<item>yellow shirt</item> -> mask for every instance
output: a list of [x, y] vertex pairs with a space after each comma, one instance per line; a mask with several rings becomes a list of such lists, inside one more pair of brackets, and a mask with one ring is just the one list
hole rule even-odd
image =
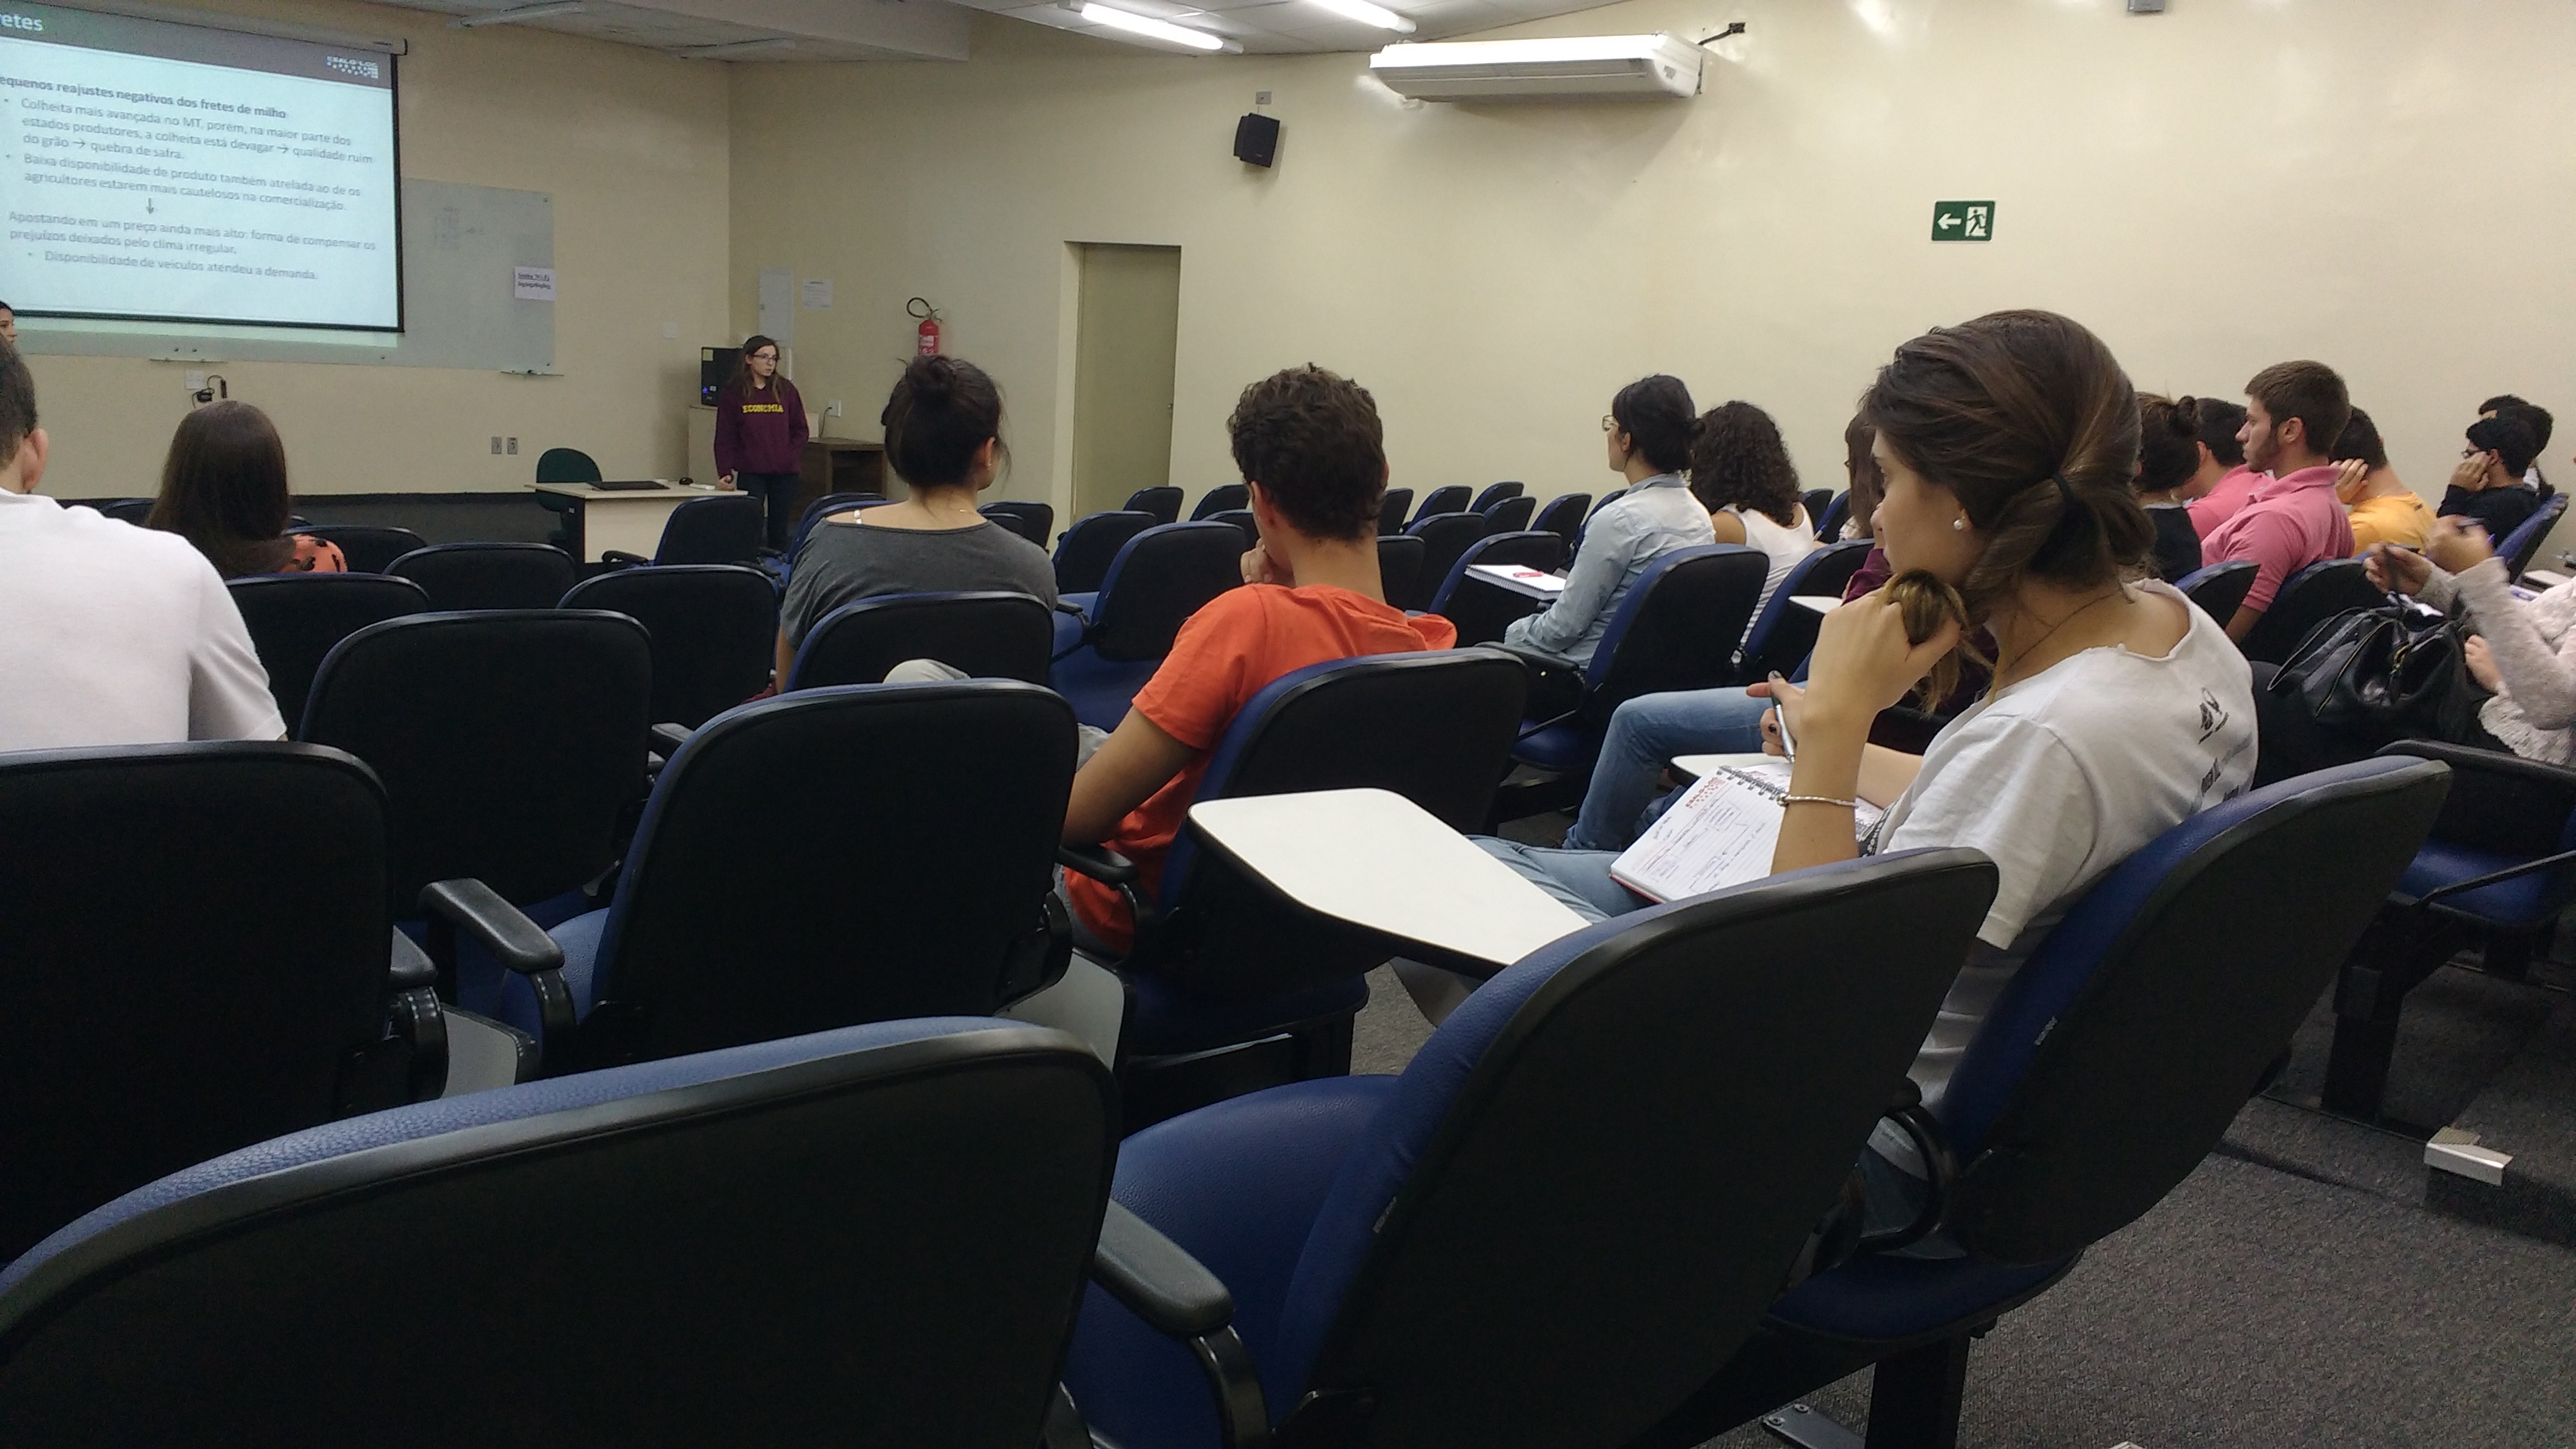
[[2366, 499], [2348, 509], [2356, 556], [2383, 541], [2419, 550], [2424, 544], [2435, 514], [2421, 497], [2409, 491], [2393, 495]]

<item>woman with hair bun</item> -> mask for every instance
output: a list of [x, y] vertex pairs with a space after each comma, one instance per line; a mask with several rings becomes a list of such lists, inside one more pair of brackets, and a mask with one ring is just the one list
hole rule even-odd
[[905, 500], [827, 516], [809, 532], [792, 565], [781, 613], [777, 668], [782, 686], [806, 633], [832, 610], [859, 599], [899, 593], [999, 590], [1027, 594], [1052, 608], [1057, 601], [1052, 564], [1045, 551], [980, 514], [977, 496], [994, 482], [1009, 455], [1000, 437], [1002, 402], [994, 382], [976, 365], [951, 356], [914, 357], [895, 384], [881, 415], [887, 464], [911, 491]]
[[2199, 439], [2199, 401], [2189, 396], [2176, 401], [2148, 393], [2139, 398], [2141, 434], [2136, 493], [2155, 531], [2152, 556], [2156, 572], [2167, 582], [2177, 581], [2203, 566], [2200, 536], [2191, 522], [2188, 506], [2197, 496], [2202, 451]]
[[[2168, 827], [2247, 788], [2255, 767], [2255, 730], [2249, 666], [2221, 627], [2161, 581], [2138, 582], [2154, 533], [2131, 488], [2139, 453], [2139, 402], [2108, 347], [2078, 323], [2046, 311], [1990, 314], [1904, 343], [1862, 401], [1886, 483], [1876, 525], [1896, 578], [1825, 617], [1804, 689], [1775, 684], [1797, 745], [1772, 870], [1789, 871], [1877, 852], [1940, 846], [1975, 847], [1997, 864], [1998, 893], [1911, 1074], [1933, 1101], [1996, 998], [2080, 890]], [[1873, 719], [1909, 694], [1946, 695], [1968, 639], [1981, 624], [1995, 641], [1993, 687], [1938, 734], [1920, 759], [1866, 744]], [[1609, 852], [1547, 851], [1489, 839], [1478, 843], [1590, 920], [1644, 905], [1608, 876]], [[1882, 1136], [1863, 1157], [1871, 1231], [1906, 1224], [1925, 1196], [1920, 1165], [1901, 1137]], [[1889, 802], [1867, 841], [1855, 838], [1858, 799]]]
[[1698, 425], [1691, 398], [1680, 378], [1657, 374], [1627, 385], [1614, 398], [1609, 415], [1603, 417], [1608, 467], [1629, 480], [1625, 495], [1590, 515], [1564, 589], [1546, 611], [1512, 622], [1503, 642], [1537, 649], [1587, 666], [1626, 591], [1656, 558], [1680, 548], [1714, 542], [1708, 512], [1684, 486]]

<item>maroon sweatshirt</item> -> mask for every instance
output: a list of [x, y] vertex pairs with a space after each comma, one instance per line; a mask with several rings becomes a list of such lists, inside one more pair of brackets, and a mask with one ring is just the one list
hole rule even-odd
[[713, 451], [719, 475], [737, 473], [790, 474], [800, 472], [802, 446], [808, 437], [806, 414], [794, 385], [782, 377], [773, 377], [769, 387], [745, 397], [740, 389], [729, 387], [719, 393]]

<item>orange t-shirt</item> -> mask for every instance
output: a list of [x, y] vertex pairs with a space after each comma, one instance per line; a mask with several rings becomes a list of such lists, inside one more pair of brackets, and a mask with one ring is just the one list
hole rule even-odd
[[[1435, 615], [1415, 616], [1348, 590], [1320, 585], [1294, 589], [1260, 583], [1229, 590], [1204, 606], [1184, 624], [1167, 656], [1131, 707], [1196, 754], [1186, 767], [1120, 822], [1106, 844], [1140, 868], [1139, 890], [1149, 900], [1158, 888], [1162, 865], [1197, 793], [1214, 747], [1243, 706], [1279, 677], [1313, 664], [1357, 656], [1451, 648], [1458, 637], [1451, 622]], [[1100, 941], [1123, 953], [1132, 946], [1133, 924], [1124, 900], [1114, 888], [1070, 872], [1065, 881], [1072, 906]]]

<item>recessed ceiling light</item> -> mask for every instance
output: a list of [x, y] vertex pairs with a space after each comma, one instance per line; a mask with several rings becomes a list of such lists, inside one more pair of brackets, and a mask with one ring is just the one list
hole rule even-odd
[[1320, 7], [1350, 19], [1376, 27], [1404, 34], [1414, 33], [1417, 25], [1409, 18], [1367, 0], [1312, 0]]
[[1241, 52], [1241, 46], [1212, 33], [1084, 0], [1076, 10], [1083, 20], [1132, 34], [1208, 52]]

